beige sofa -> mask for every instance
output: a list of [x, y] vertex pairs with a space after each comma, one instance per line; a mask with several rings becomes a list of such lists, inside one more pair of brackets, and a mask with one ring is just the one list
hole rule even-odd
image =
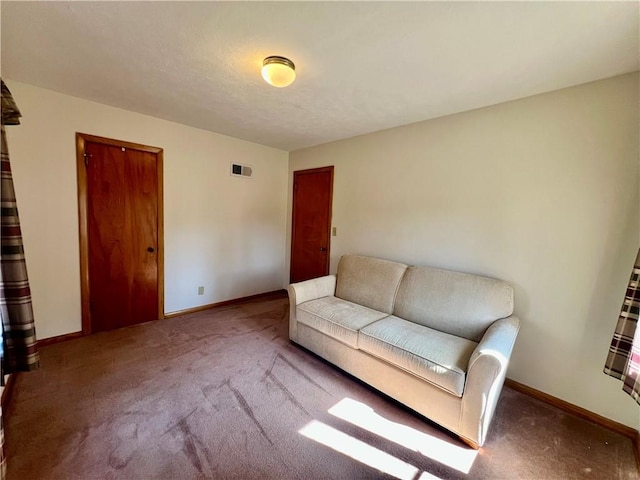
[[496, 279], [426, 267], [412, 266], [370, 257], [348, 255], [341, 258], [336, 274], [290, 285], [288, 289], [290, 301], [290, 339], [451, 431], [476, 449], [483, 445], [504, 381], [510, 357], [521, 322], [513, 314], [513, 291], [509, 285]]

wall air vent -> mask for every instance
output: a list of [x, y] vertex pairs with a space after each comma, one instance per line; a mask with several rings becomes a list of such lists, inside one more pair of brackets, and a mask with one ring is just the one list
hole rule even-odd
[[231, 175], [240, 177], [251, 178], [252, 176], [252, 167], [248, 165], [244, 165], [233, 163], [231, 165]]

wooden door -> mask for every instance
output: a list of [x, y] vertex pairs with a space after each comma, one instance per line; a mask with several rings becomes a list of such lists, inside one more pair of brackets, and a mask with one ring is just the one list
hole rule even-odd
[[333, 166], [294, 172], [293, 194], [291, 264], [290, 277], [290, 282], [298, 282], [329, 274], [331, 216], [332, 208]]
[[81, 243], [85, 243], [86, 286], [83, 290], [83, 333], [89, 333], [112, 329], [157, 319], [163, 316], [161, 277], [162, 246], [161, 231], [161, 173], [162, 149], [84, 135], [82, 145], [83, 149], [79, 175], [84, 182], [84, 198], [80, 197], [81, 209]]

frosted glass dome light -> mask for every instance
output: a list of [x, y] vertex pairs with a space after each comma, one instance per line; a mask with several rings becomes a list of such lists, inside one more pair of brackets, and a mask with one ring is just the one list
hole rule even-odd
[[271, 56], [263, 59], [262, 76], [266, 82], [275, 87], [282, 88], [290, 85], [296, 79], [295, 67], [294, 63], [290, 60], [284, 57], [276, 56]]

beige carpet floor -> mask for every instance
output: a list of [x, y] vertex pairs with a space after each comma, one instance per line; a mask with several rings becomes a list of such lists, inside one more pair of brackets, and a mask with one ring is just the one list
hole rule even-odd
[[213, 478], [264, 479], [325, 479], [398, 478], [411, 480], [446, 479], [638, 479], [632, 441], [505, 387], [485, 446], [476, 452], [425, 419], [409, 411], [287, 340], [288, 301], [282, 295], [93, 335], [42, 348], [42, 369], [17, 376], [13, 398], [5, 419], [9, 480], [68, 479], [188, 479]]

